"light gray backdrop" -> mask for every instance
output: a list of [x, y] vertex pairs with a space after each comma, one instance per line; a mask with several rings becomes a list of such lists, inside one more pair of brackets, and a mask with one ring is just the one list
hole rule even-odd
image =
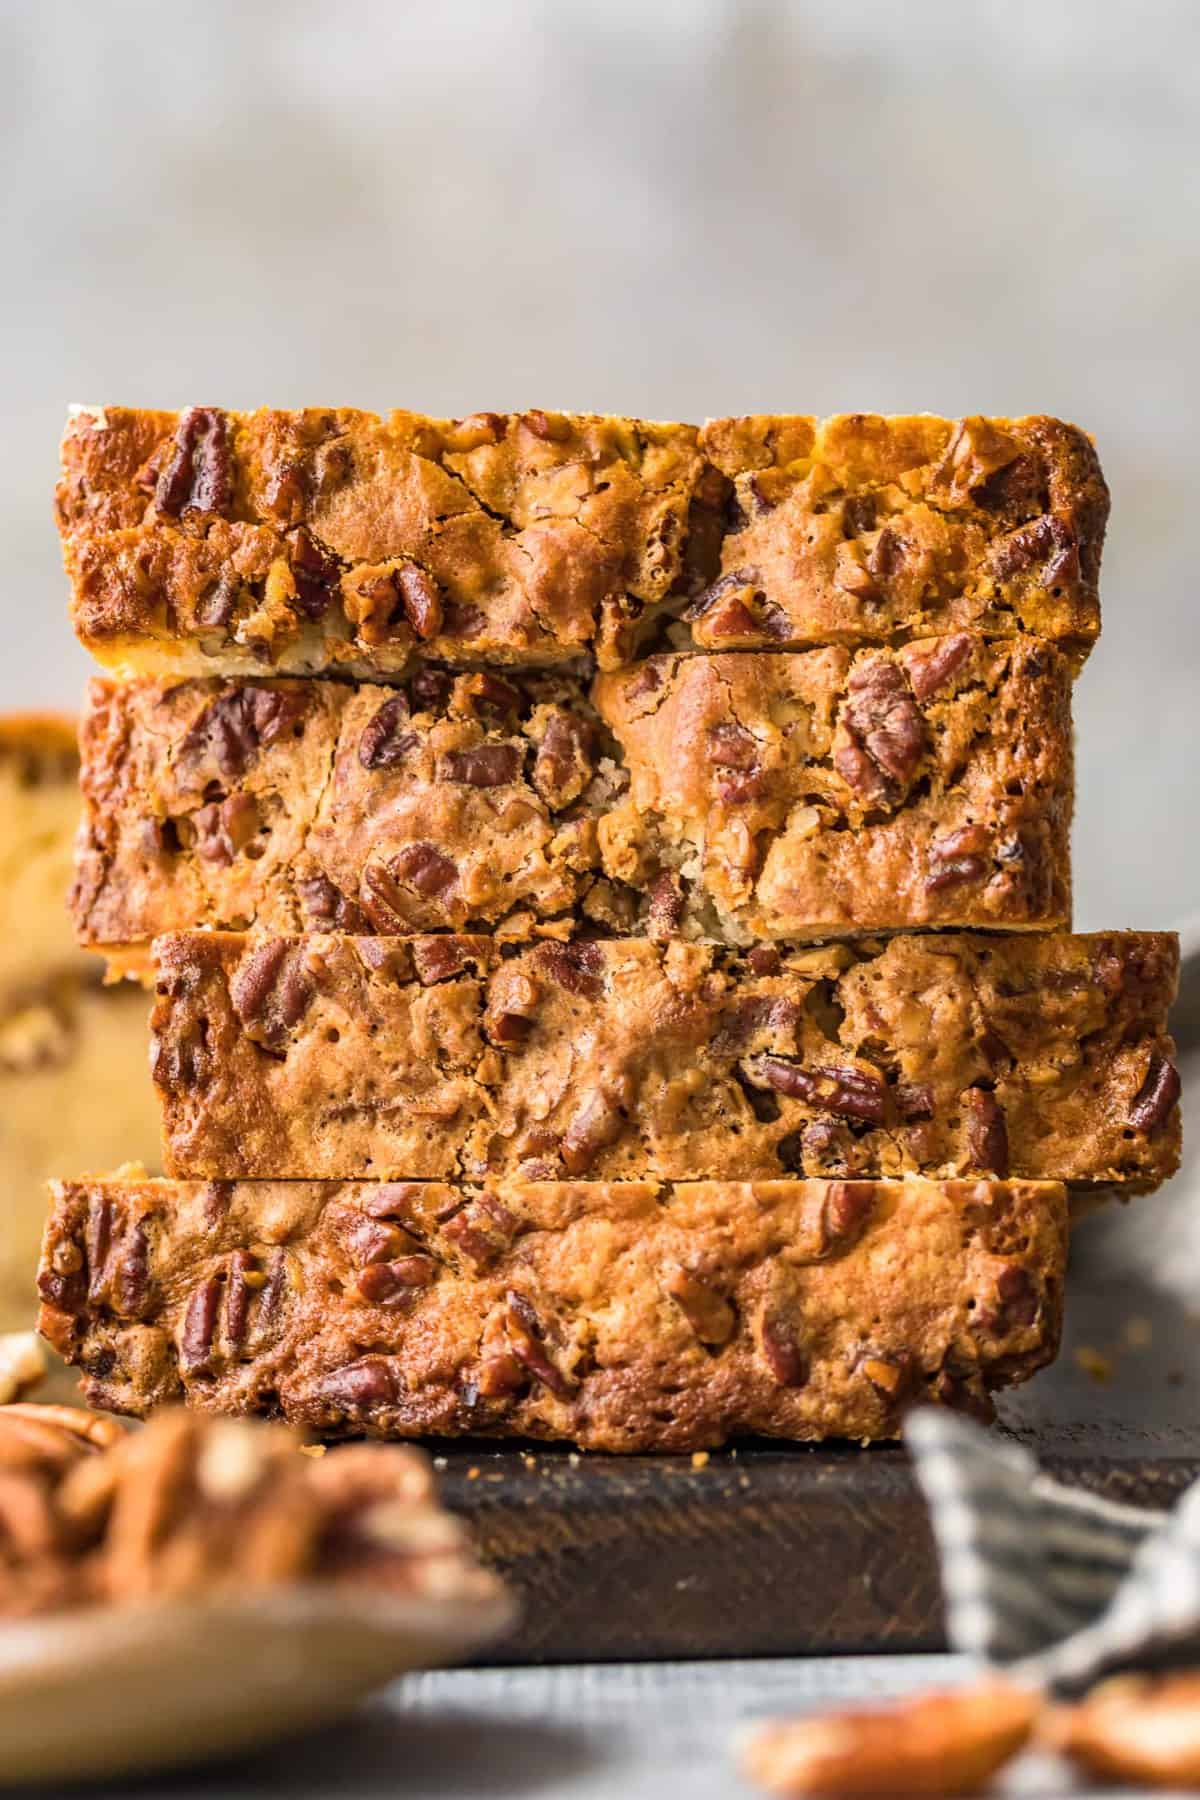
[[1200, 547], [1196, 457], [1200, 8], [1188, 0], [945, 0], [756, 4], [751, 0], [391, 0], [0, 0], [5, 415], [0, 436], [0, 530], [5, 551], [0, 705], [73, 702], [86, 664], [69, 639], [49, 499], [66, 402], [406, 405], [446, 413], [534, 404], [685, 417], [748, 410], [1058, 411], [1096, 433], [1115, 496], [1105, 580], [1105, 636], [1081, 683], [1077, 914], [1082, 925], [1155, 925], [1200, 903], [1200, 854], [1193, 803]]

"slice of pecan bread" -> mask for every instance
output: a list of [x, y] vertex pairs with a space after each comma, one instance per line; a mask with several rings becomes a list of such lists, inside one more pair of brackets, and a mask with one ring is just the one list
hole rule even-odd
[[747, 1432], [794, 1439], [894, 1437], [907, 1403], [924, 1397], [987, 1411], [989, 1390], [1026, 1378], [1056, 1353], [1067, 1235], [1065, 1190], [1057, 1184], [908, 1180], [883, 1182], [517, 1183], [491, 1188], [409, 1183], [82, 1181], [55, 1184], [41, 1261], [42, 1331], [82, 1371], [91, 1403], [138, 1414], [180, 1397], [207, 1411], [274, 1414], [330, 1433], [519, 1435], [618, 1451], [699, 1449]]
[[657, 1178], [1007, 1174], [1138, 1192], [1155, 1186], [1178, 1166], [1181, 1119], [1167, 1018], [1178, 974], [1174, 934], [918, 935], [802, 949], [734, 951], [633, 939], [549, 941], [521, 947], [470, 936], [252, 938], [202, 931], [158, 939], [153, 1057], [171, 1173], [200, 1177], [445, 1178]]

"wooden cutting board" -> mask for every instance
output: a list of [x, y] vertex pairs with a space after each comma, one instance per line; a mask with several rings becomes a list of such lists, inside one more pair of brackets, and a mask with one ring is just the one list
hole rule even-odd
[[[686, 1458], [582, 1456], [554, 1449], [462, 1443], [444, 1450], [443, 1489], [448, 1502], [472, 1521], [487, 1558], [511, 1580], [524, 1600], [523, 1622], [493, 1660], [513, 1663], [938, 1649], [944, 1646], [936, 1562], [925, 1510], [901, 1447], [783, 1447], [758, 1441], [713, 1454], [699, 1466]], [[1171, 1203], [1152, 1198], [1081, 1227], [1069, 1301], [1067, 1335], [1060, 1364], [1002, 1403], [1002, 1419], [1053, 1475], [1122, 1501], [1165, 1508], [1200, 1471], [1200, 1323], [1184, 1308], [1138, 1278], [1129, 1232], [1165, 1231]]]

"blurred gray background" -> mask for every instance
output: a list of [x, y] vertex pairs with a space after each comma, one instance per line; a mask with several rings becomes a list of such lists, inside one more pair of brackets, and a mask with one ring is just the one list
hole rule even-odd
[[1200, 853], [1193, 796], [1200, 616], [1196, 603], [1196, 415], [1200, 300], [1200, 7], [1191, 0], [1003, 0], [810, 0], [423, 0], [313, 0], [0, 0], [6, 417], [0, 437], [0, 523], [6, 554], [0, 705], [73, 704], [87, 667], [70, 639], [49, 500], [66, 402], [406, 405], [443, 414], [538, 405], [690, 418], [746, 410], [1062, 413], [1095, 432], [1113, 491], [1102, 642], [1079, 685], [1080, 800], [1075, 844], [1080, 925], [1156, 925], [1200, 906]]

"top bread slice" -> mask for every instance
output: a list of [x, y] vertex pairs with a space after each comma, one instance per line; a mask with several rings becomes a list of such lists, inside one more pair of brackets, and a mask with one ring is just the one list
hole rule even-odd
[[57, 509], [79, 638], [118, 674], [340, 673], [374, 679], [402, 676], [419, 654], [458, 664], [547, 665], [588, 655], [615, 669], [650, 648], [773, 648], [890, 643], [964, 629], [987, 636], [1036, 635], [1058, 643], [1077, 666], [1099, 632], [1098, 572], [1109, 497], [1092, 443], [1080, 429], [1050, 418], [946, 420], [929, 415], [766, 416], [710, 421], [705, 427], [536, 410], [441, 421], [402, 410], [383, 417], [350, 409], [162, 412], [113, 407], [74, 409], [64, 440]]

